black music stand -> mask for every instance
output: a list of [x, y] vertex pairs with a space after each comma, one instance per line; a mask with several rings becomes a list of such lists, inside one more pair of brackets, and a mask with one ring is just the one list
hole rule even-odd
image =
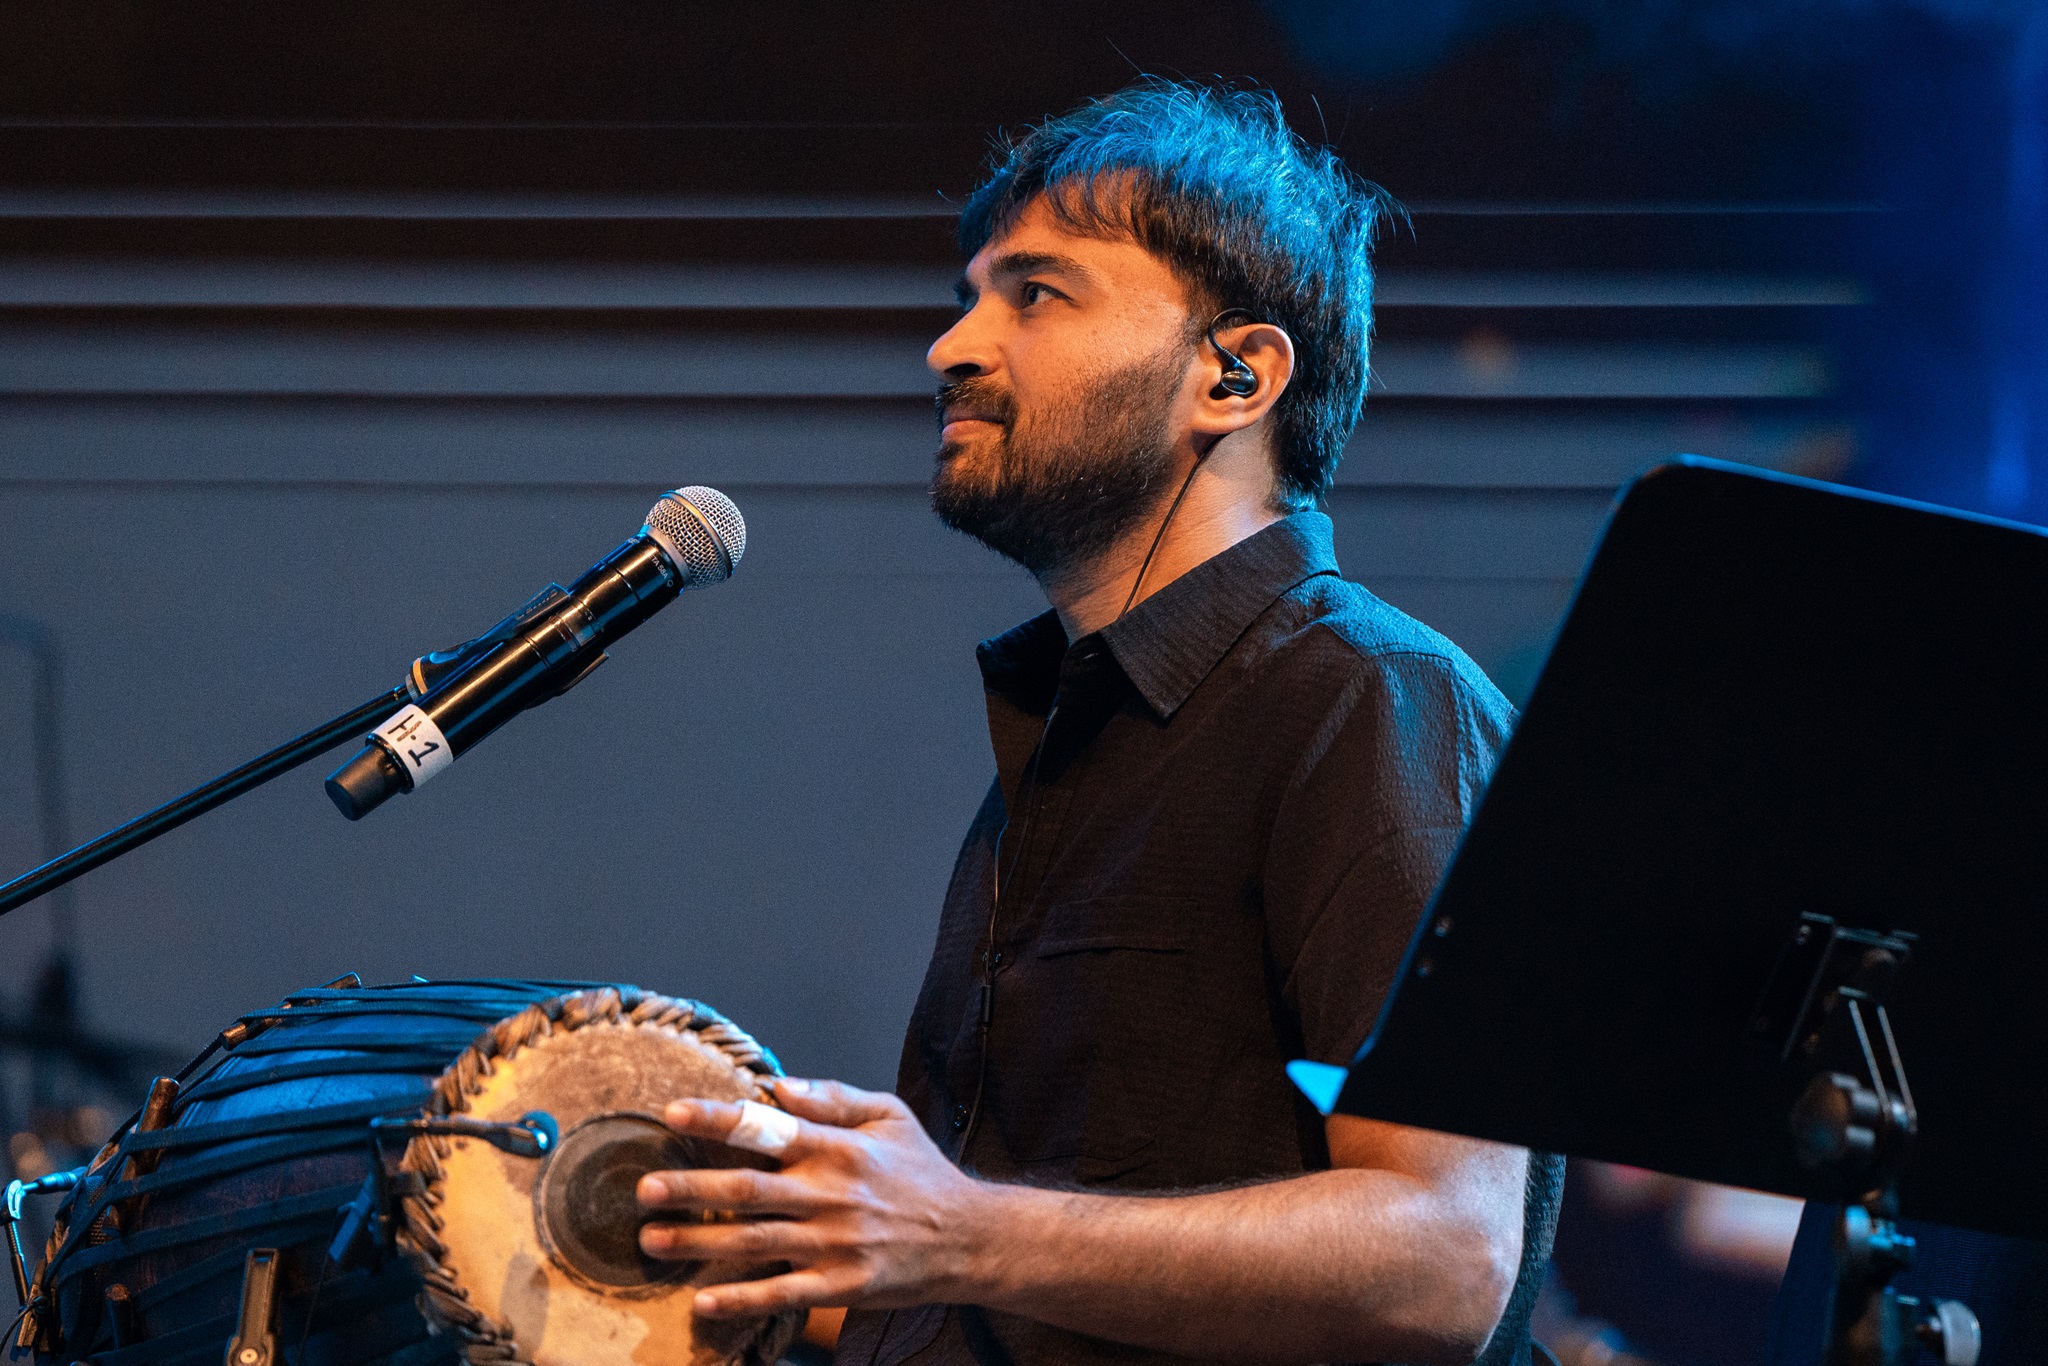
[[1846, 1205], [1831, 1361], [1901, 1361], [1946, 1328], [1959, 1361], [1969, 1330], [1952, 1304], [1913, 1306], [1886, 1287], [1911, 1250], [1890, 1221], [1900, 1204], [1916, 1218], [2028, 1238], [2048, 1235], [2048, 1188], [2039, 1166], [2048, 1131], [2048, 1017], [2038, 1000], [2048, 959], [2048, 536], [2033, 529], [1686, 457], [1638, 479], [1618, 506], [1474, 822], [1410, 948], [1398, 987], [1348, 1074], [1296, 1064], [1297, 1078], [1323, 1108]]

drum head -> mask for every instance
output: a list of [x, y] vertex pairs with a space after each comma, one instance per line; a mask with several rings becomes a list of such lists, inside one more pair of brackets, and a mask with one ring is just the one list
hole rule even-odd
[[429, 1316], [462, 1337], [471, 1362], [526, 1362], [538, 1366], [768, 1366], [795, 1337], [804, 1316], [798, 1311], [764, 1319], [697, 1322], [690, 1308], [696, 1287], [775, 1275], [784, 1265], [655, 1262], [639, 1253], [635, 1185], [646, 1171], [685, 1167], [773, 1166], [768, 1160], [715, 1143], [677, 1138], [658, 1119], [675, 1098], [768, 1099], [759, 1081], [773, 1066], [750, 1038], [700, 1005], [645, 996], [628, 1012], [612, 990], [568, 998], [553, 1021], [545, 1007], [524, 1011], [494, 1028], [444, 1074], [436, 1094], [448, 1110], [510, 1123], [536, 1110], [552, 1115], [560, 1137], [544, 1159], [518, 1158], [474, 1138], [421, 1137], [408, 1146], [405, 1164], [424, 1178], [423, 1194], [407, 1200], [403, 1243], [425, 1275]]

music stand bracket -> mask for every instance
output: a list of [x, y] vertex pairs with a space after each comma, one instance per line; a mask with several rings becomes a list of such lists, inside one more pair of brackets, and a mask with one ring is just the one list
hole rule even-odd
[[1752, 1034], [1775, 1047], [1780, 1060], [1810, 1076], [1789, 1115], [1800, 1162], [1864, 1192], [1843, 1206], [1835, 1231], [1836, 1280], [1825, 1360], [1828, 1366], [1905, 1366], [1924, 1344], [1948, 1366], [1976, 1366], [1982, 1333], [1974, 1313], [1960, 1301], [1936, 1299], [1927, 1303], [1897, 1292], [1890, 1282], [1911, 1266], [1916, 1242], [1898, 1228], [1897, 1179], [1918, 1129], [1918, 1112], [1884, 1001], [1912, 954], [1916, 936], [1902, 932], [1882, 933], [1840, 925], [1830, 916], [1806, 914], [1789, 937], [1751, 1024]]

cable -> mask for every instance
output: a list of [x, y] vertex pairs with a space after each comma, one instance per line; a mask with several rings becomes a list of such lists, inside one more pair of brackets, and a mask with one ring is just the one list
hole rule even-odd
[[[978, 1126], [985, 1088], [992, 1023], [996, 946], [1003, 886], [1002, 853], [1009, 825], [1008, 817], [998, 834], [992, 862], [993, 889], [985, 949], [983, 953], [977, 1028], [979, 1050], [975, 1089], [961, 1133], [959, 1156], [964, 1167], [968, 1145]], [[1019, 795], [1026, 800], [1017, 851], [1012, 857], [1011, 871], [1014, 876], [1028, 847], [1028, 837], [1036, 803], [1028, 799], [1036, 787], [1046, 741], [1057, 715], [1057, 703], [1049, 711], [1030, 764], [1019, 787]]]
[[[1002, 855], [1009, 824], [1008, 818], [998, 833], [992, 863], [993, 888], [977, 1010], [979, 1054], [975, 1088], [962, 1129], [958, 1153], [964, 1166], [968, 1146], [978, 1127], [987, 1078], [997, 937], [1003, 885]], [[1224, 438], [1220, 433], [1199, 453], [1157, 528], [1128, 594], [1114, 620], [1120, 620], [1132, 607], [1166, 532], [1204, 462]], [[1035, 789], [1045, 747], [1058, 710], [1056, 703], [1050, 710], [1019, 792], [1023, 797]], [[1029, 830], [1036, 803], [1026, 799], [1017, 852], [1013, 855], [1011, 871], [1014, 876], [1028, 847]], [[1248, 310], [1232, 309], [1219, 314], [1208, 326], [1210, 344], [1235, 367], [1244, 368], [1243, 362], [1216, 343], [1213, 331], [1224, 318], [1239, 314], [1250, 316]]]
[[[1210, 346], [1224, 364], [1221, 381], [1210, 392], [1211, 398], [1248, 397], [1258, 389], [1259, 376], [1238, 356], [1216, 340], [1216, 330], [1227, 318], [1240, 317], [1255, 321], [1255, 315], [1246, 308], [1230, 308], [1218, 313], [1208, 324], [1206, 334]], [[1224, 437], [1220, 434], [1199, 454], [1162, 520], [1124, 603], [1117, 614], [1119, 620], [1132, 606], [1167, 529], [1202, 465]]]
[[1168, 527], [1205, 460], [1222, 438], [1220, 435], [1209, 447], [1198, 456], [1168, 509], [1157, 530], [1128, 595], [1114, 620], [1120, 620], [1131, 608]]

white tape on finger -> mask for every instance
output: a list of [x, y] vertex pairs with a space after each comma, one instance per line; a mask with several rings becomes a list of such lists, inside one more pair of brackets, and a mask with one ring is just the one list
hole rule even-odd
[[780, 1154], [795, 1140], [799, 1131], [799, 1122], [795, 1117], [781, 1110], [749, 1100], [742, 1102], [740, 1119], [725, 1141], [731, 1146], [767, 1155]]

